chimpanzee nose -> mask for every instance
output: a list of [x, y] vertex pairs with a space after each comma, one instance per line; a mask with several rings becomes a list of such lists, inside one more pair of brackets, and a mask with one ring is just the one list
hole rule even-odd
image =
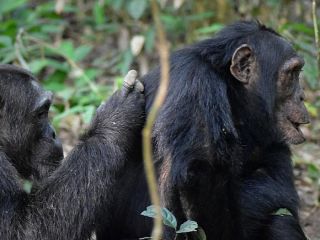
[[307, 109], [304, 103], [302, 101], [301, 103], [300, 106], [301, 104], [300, 110], [301, 108], [300, 112], [300, 116], [301, 114], [299, 124], [309, 124], [310, 122], [310, 117]]
[[299, 98], [300, 96], [300, 101], [305, 101], [305, 95], [303, 91], [301, 92]]
[[52, 138], [55, 139], [56, 139], [56, 135], [54, 129], [52, 132]]
[[56, 134], [54, 128], [53, 129], [52, 125], [49, 124], [48, 128], [47, 129], [47, 137], [51, 138], [56, 139]]

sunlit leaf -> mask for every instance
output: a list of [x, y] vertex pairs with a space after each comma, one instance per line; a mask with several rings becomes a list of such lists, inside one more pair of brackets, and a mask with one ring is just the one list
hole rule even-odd
[[292, 216], [292, 213], [286, 208], [281, 208], [279, 209], [275, 212], [271, 215], [282, 216]]
[[32, 182], [28, 180], [24, 180], [23, 183], [23, 189], [26, 193], [30, 194], [28, 193], [31, 193], [32, 188], [33, 184]]
[[308, 102], [305, 102], [305, 105], [309, 113], [312, 117], [317, 117], [318, 115], [318, 111], [317, 107]]
[[74, 60], [74, 51], [73, 42], [69, 40], [68, 40], [61, 42], [61, 43], [57, 50], [58, 50], [60, 54], [68, 57], [73, 60]]
[[131, 0], [128, 5], [127, 9], [129, 14], [135, 19], [139, 19], [143, 14], [147, 6], [147, 0]]
[[309, 177], [315, 180], [319, 179], [320, 177], [320, 170], [318, 166], [314, 164], [308, 164], [308, 169], [307, 167]]
[[0, 0], [0, 15], [6, 13], [15, 9], [23, 5], [28, 1], [26, 0], [16, 0], [12, 1], [4, 0]]
[[6, 36], [0, 36], [0, 47], [12, 47], [12, 39], [10, 37]]
[[147, 209], [142, 212], [141, 215], [152, 218], [155, 218], [157, 216], [157, 212], [156, 211], [155, 206], [151, 205], [152, 206], [148, 206]]
[[84, 107], [82, 106], [75, 106], [67, 110], [60, 114], [56, 115], [53, 119], [53, 124], [56, 125], [57, 125], [58, 122], [62, 119], [70, 115], [83, 112], [84, 111]]
[[177, 225], [177, 221], [175, 217], [168, 209], [164, 208], [162, 208], [162, 211], [161, 211], [163, 219], [163, 223], [168, 226], [172, 228], [176, 229]]
[[97, 1], [94, 5], [93, 9], [93, 13], [96, 24], [99, 25], [103, 24], [105, 22], [104, 5], [99, 3], [99, 1]]
[[48, 61], [45, 59], [36, 59], [29, 63], [29, 66], [32, 73], [37, 74], [45, 67], [48, 65]]
[[201, 28], [196, 30], [197, 33], [200, 34], [212, 34], [217, 32], [223, 28], [225, 26], [222, 24], [217, 23], [210, 25], [211, 26]]
[[177, 233], [184, 233], [197, 231], [198, 226], [197, 222], [191, 220], [187, 220], [187, 221], [180, 225], [180, 227], [178, 231], [175, 232]]
[[[163, 223], [168, 226], [172, 228], [176, 229], [177, 225], [177, 221], [175, 217], [169, 210], [165, 208], [161, 208], [161, 214], [163, 219]], [[156, 207], [152, 205], [150, 206], [148, 206], [146, 210], [141, 213], [141, 215], [153, 218], [156, 218], [157, 214], [156, 209]]]

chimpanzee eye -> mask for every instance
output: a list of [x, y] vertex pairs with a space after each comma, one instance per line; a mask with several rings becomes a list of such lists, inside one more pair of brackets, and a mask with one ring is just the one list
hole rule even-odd
[[295, 68], [292, 72], [293, 77], [295, 78], [299, 78], [300, 75], [303, 70], [300, 68], [296, 69]]
[[49, 109], [51, 104], [49, 103], [51, 102], [46, 102], [46, 103], [39, 107], [36, 111], [36, 117], [40, 119], [43, 118], [47, 118], [48, 116]]
[[38, 111], [37, 116], [39, 118], [46, 118], [48, 115], [48, 110], [44, 110], [39, 112]]

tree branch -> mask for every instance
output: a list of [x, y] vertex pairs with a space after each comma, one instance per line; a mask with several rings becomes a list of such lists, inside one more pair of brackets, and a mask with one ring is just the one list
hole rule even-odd
[[156, 0], [151, 0], [151, 4], [153, 19], [155, 23], [157, 33], [158, 41], [158, 50], [160, 58], [161, 70], [161, 77], [159, 85], [156, 96], [147, 119], [146, 124], [143, 130], [143, 152], [145, 171], [150, 195], [152, 204], [156, 206], [157, 212], [157, 217], [154, 221], [154, 225], [152, 233], [152, 239], [157, 240], [161, 239], [163, 230], [160, 204], [160, 200], [154, 165], [153, 164], [152, 133], [152, 129], [157, 116], [160, 109], [164, 101], [166, 96], [169, 83], [169, 48], [168, 43], [166, 39], [166, 35], [163, 28], [160, 18], [159, 8]]
[[319, 37], [319, 33], [317, 21], [316, 10], [317, 9], [316, 2], [317, 1], [313, 0], [312, 3], [312, 12], [314, 28], [315, 40], [315, 45], [317, 52], [316, 51], [317, 56], [318, 74], [318, 78], [320, 78], [320, 48]]

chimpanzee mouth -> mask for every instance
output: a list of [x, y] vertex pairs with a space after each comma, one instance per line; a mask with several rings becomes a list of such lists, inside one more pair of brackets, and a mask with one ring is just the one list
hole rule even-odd
[[300, 128], [300, 124], [298, 123], [297, 123], [290, 121], [294, 127], [298, 132], [302, 133]]
[[302, 125], [299, 123], [294, 122], [290, 120], [289, 121], [297, 132], [299, 133], [297, 134], [301, 136], [300, 137], [304, 138], [304, 136], [303, 131], [302, 133], [300, 126]]
[[288, 119], [287, 120], [287, 127], [285, 127], [285, 135], [286, 140], [289, 144], [293, 144], [295, 145], [303, 143], [305, 140], [305, 138], [303, 133], [300, 128], [300, 125], [302, 124], [294, 122]]

